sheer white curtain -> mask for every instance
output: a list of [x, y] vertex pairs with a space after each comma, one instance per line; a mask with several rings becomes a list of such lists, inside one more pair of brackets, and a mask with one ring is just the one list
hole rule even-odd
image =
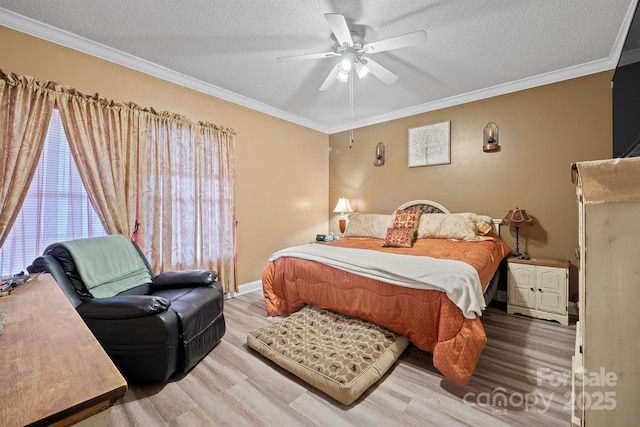
[[23, 270], [52, 243], [74, 239], [105, 235], [105, 230], [91, 205], [70, 152], [58, 111], [54, 109], [49, 125], [42, 153], [35, 174], [20, 212], [0, 251], [0, 275], [4, 276], [17, 273]]

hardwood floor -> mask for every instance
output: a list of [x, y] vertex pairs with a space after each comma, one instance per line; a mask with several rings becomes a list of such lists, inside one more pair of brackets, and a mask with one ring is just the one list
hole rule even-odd
[[322, 394], [247, 347], [246, 336], [248, 331], [279, 319], [267, 319], [262, 292], [253, 292], [226, 301], [225, 311], [227, 331], [221, 343], [187, 375], [175, 376], [166, 383], [158, 385], [131, 385], [125, 396], [112, 407], [111, 426], [369, 426], [385, 425], [408, 426], [570, 426], [571, 385], [569, 376], [575, 336], [575, 325], [563, 326], [557, 323], [508, 314], [499, 308], [489, 307], [481, 319], [489, 339], [471, 382], [465, 386], [459, 386], [447, 380], [433, 367], [431, 355], [410, 346], [385, 376], [368, 390], [351, 407], [345, 407]]

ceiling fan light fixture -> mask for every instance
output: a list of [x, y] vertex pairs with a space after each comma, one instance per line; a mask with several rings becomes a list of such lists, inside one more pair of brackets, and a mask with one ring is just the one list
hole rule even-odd
[[342, 72], [348, 74], [351, 70], [352, 66], [352, 62], [351, 58], [345, 58], [341, 60], [340, 65], [340, 72]]
[[366, 60], [359, 60], [355, 63], [355, 67], [357, 74], [360, 79], [364, 78], [368, 74], [370, 70], [369, 69], [366, 65]]
[[337, 13], [324, 13], [325, 17], [337, 43], [333, 51], [328, 52], [282, 57], [277, 59], [284, 62], [298, 60], [340, 57], [341, 61], [334, 65], [320, 87], [319, 91], [326, 91], [334, 84], [336, 80], [353, 83], [353, 79], [349, 81], [349, 75], [354, 67], [360, 79], [369, 74], [386, 84], [393, 84], [399, 77], [379, 63], [369, 58], [365, 59], [364, 56], [421, 44], [427, 41], [426, 31], [422, 30], [372, 42], [366, 42], [363, 35], [359, 35], [350, 29], [344, 16]]
[[336, 78], [339, 81], [343, 82], [347, 82], [349, 78], [349, 72], [345, 72], [341, 70], [337, 75]]

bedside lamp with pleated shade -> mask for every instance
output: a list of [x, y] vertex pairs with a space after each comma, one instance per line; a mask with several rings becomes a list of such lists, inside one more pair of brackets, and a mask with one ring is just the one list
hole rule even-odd
[[346, 229], [346, 222], [347, 218], [344, 213], [349, 213], [353, 212], [348, 199], [344, 197], [341, 197], [333, 211], [333, 212], [340, 213], [339, 225], [341, 234], [343, 236]]
[[510, 209], [502, 220], [501, 225], [514, 225], [516, 229], [516, 252], [512, 255], [521, 259], [529, 259], [529, 257], [519, 252], [519, 226], [524, 225], [533, 226], [533, 219], [527, 214], [526, 210], [517, 208], [513, 209]]

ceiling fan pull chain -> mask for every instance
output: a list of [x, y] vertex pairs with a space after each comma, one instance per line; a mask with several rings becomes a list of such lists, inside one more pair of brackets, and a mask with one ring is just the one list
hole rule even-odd
[[[349, 80], [350, 102], [350, 141], [349, 148], [352, 148], [353, 140], [354, 142], [353, 133], [354, 133], [353, 128], [353, 116], [354, 118], [353, 109], [353, 84], [354, 76], [352, 75], [350, 79]], [[351, 74], [353, 74], [353, 70], [352, 72], [351, 70]]]

